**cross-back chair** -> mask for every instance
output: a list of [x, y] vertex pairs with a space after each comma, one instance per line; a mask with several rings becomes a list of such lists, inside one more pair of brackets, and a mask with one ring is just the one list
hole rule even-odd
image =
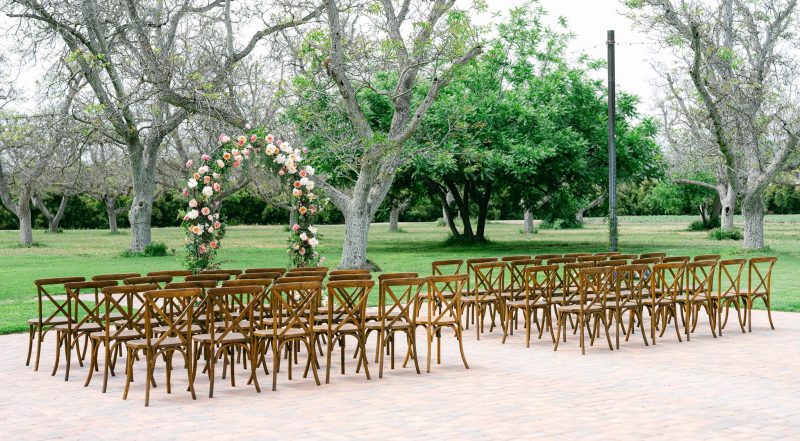
[[643, 300], [643, 305], [650, 310], [651, 318], [651, 340], [654, 346], [656, 342], [656, 330], [661, 323], [661, 331], [659, 337], [663, 336], [670, 321], [674, 321], [676, 334], [679, 341], [682, 341], [678, 322], [677, 297], [684, 292], [686, 263], [682, 261], [654, 264], [649, 278], [650, 284], [650, 297]]
[[69, 315], [67, 308], [68, 298], [65, 293], [55, 293], [55, 289], [62, 288], [65, 283], [86, 281], [84, 277], [78, 276], [74, 277], [68, 277], [37, 279], [34, 283], [36, 287], [38, 314], [36, 318], [27, 319], [29, 330], [29, 341], [26, 367], [30, 364], [33, 349], [34, 339], [36, 343], [36, 354], [34, 370], [38, 372], [42, 342], [46, 334], [55, 326], [67, 323]]
[[[553, 332], [551, 308], [551, 298], [555, 286], [557, 273], [559, 269], [558, 265], [527, 266], [523, 271], [523, 295], [522, 299], [506, 302], [507, 315], [514, 314], [521, 310], [525, 321], [526, 337], [526, 347], [530, 347], [531, 330], [534, 322], [539, 323], [536, 317], [538, 309], [542, 311], [542, 323], [539, 327], [539, 337], [540, 339], [545, 328], [549, 328], [551, 339], [556, 340]], [[502, 343], [504, 344], [509, 333], [509, 319], [505, 323]]]
[[[613, 346], [610, 339], [608, 322], [606, 315], [608, 298], [615, 289], [614, 285], [613, 268], [609, 267], [583, 268], [579, 273], [579, 292], [580, 298], [579, 303], [560, 307], [558, 311], [558, 328], [557, 335], [561, 337], [562, 329], [565, 342], [567, 330], [566, 317], [574, 314], [577, 318], [577, 326], [579, 330], [580, 345], [582, 354], [585, 355], [585, 330], [589, 330], [590, 338], [590, 345], [593, 345], [595, 338], [600, 331], [600, 325], [602, 324], [609, 347], [613, 351]], [[557, 350], [560, 339], [556, 337], [554, 350]], [[594, 322], [595, 330], [591, 331], [590, 325], [592, 318]]]
[[487, 313], [491, 319], [489, 333], [495, 328], [495, 316], [500, 315], [500, 326], [504, 327], [505, 313], [504, 300], [502, 295], [505, 285], [505, 279], [507, 263], [503, 262], [493, 261], [473, 265], [474, 277], [474, 287], [472, 295], [464, 298], [463, 302], [473, 310], [477, 339], [480, 340], [480, 335], [484, 330], [485, 317]]
[[[326, 384], [330, 383], [331, 362], [334, 345], [339, 342], [341, 358], [341, 374], [345, 374], [345, 338], [349, 336], [356, 339], [357, 352], [359, 359], [356, 372], [363, 366], [366, 378], [370, 379], [366, 354], [365, 342], [366, 338], [365, 319], [366, 308], [369, 295], [375, 284], [372, 280], [351, 280], [328, 281], [327, 288], [326, 316], [317, 335], [326, 335], [327, 347]], [[368, 274], [342, 274], [343, 277], [350, 276], [371, 276]]]
[[[615, 267], [615, 292], [613, 306], [615, 329], [615, 338], [616, 348], [619, 349], [620, 334], [621, 326], [625, 336], [625, 341], [628, 341], [636, 323], [638, 323], [645, 346], [649, 346], [643, 320], [643, 299], [648, 295], [650, 268], [648, 264], [632, 264]], [[628, 319], [627, 332], [623, 324], [623, 319], [626, 312], [629, 314]]]
[[[746, 315], [744, 318], [741, 303], [742, 298], [741, 293], [741, 280], [743, 272], [747, 259], [728, 259], [719, 261], [718, 266], [716, 292], [712, 292], [712, 298], [716, 310], [718, 327], [717, 331], [720, 337], [728, 319], [730, 306], [733, 305], [736, 310], [737, 316], [742, 333], [745, 333], [745, 325]], [[725, 309], [725, 316], [723, 321], [722, 312], [723, 306]]]
[[422, 296], [415, 307], [416, 311], [415, 326], [422, 326], [426, 329], [427, 354], [426, 371], [430, 373], [432, 354], [432, 344], [435, 336], [437, 342], [437, 364], [441, 364], [441, 331], [446, 328], [452, 329], [458, 342], [460, 354], [465, 368], [470, 369], [463, 348], [463, 335], [461, 322], [462, 316], [461, 298], [468, 276], [464, 274], [454, 274], [450, 275], [434, 275], [426, 278], [427, 291], [423, 300]]
[[752, 332], [752, 311], [755, 300], [760, 299], [763, 301], [766, 307], [770, 326], [773, 330], [775, 329], [771, 315], [771, 276], [772, 270], [777, 260], [777, 257], [758, 257], [749, 259], [748, 270], [748, 290], [745, 294], [746, 302], [748, 331]]
[[406, 277], [402, 278], [391, 278], [380, 280], [380, 286], [378, 302], [378, 319], [366, 324], [366, 329], [377, 331], [377, 340], [376, 349], [379, 354], [379, 379], [383, 376], [384, 359], [387, 351], [390, 356], [390, 368], [394, 370], [395, 348], [396, 334], [399, 332], [405, 334], [408, 347], [408, 357], [413, 359], [417, 373], [420, 373], [418, 362], [414, 321], [415, 317], [414, 308], [419, 294], [425, 283], [424, 279], [416, 277], [412, 278]]

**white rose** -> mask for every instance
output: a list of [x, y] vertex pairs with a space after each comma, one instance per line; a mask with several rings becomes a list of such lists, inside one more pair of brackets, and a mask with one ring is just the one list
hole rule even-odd
[[315, 186], [314, 182], [310, 180], [308, 184], [306, 184], [306, 189], [309, 190], [313, 190]]
[[219, 173], [214, 172], [212, 175], [212, 176], [214, 179], [218, 179], [220, 177]]
[[302, 177], [299, 182], [300, 182], [301, 185], [306, 186], [310, 182], [308, 178], [306, 177]]
[[284, 164], [286, 161], [286, 157], [282, 154], [278, 154], [275, 159], [275, 162], [279, 164]]
[[300, 236], [299, 236], [301, 240], [306, 241], [308, 240], [308, 237], [306, 233], [301, 233]]
[[317, 227], [313, 226], [309, 226], [308, 229], [312, 234], [316, 234], [317, 232]]
[[212, 187], [210, 186], [205, 186], [202, 191], [202, 194], [207, 197], [211, 197], [213, 195], [214, 191]]
[[319, 243], [318, 239], [314, 238], [311, 238], [308, 242], [311, 247], [314, 248], [319, 244]]
[[223, 168], [225, 167], [225, 162], [223, 160], [219, 159], [216, 162], [218, 166], [218, 167]]
[[188, 212], [187, 215], [190, 219], [195, 219], [199, 216], [199, 212], [197, 210], [193, 209]]
[[311, 166], [306, 166], [305, 169], [307, 175], [309, 176], [313, 176], [315, 172], [315, 169]]
[[190, 178], [187, 182], [187, 186], [190, 188], [196, 188], [198, 184], [196, 180], [192, 178]]
[[203, 174], [208, 173], [209, 169], [209, 167], [207, 166], [201, 166], [198, 170], [199, 173]]

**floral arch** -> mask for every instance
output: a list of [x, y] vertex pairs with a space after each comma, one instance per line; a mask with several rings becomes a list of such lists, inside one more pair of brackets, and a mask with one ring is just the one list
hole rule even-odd
[[313, 223], [313, 218], [320, 208], [318, 197], [314, 194], [313, 167], [300, 165], [307, 149], [297, 149], [260, 129], [247, 128], [247, 133], [233, 139], [224, 134], [219, 137], [220, 145], [211, 153], [202, 155], [198, 166], [190, 159], [186, 164], [186, 168], [193, 171], [181, 193], [186, 198], [188, 207], [182, 218], [182, 224], [186, 237], [186, 253], [183, 264], [186, 268], [195, 272], [215, 266], [214, 259], [225, 233], [225, 224], [220, 215], [222, 191], [231, 178], [231, 172], [235, 169], [245, 167], [254, 161], [260, 161], [286, 181], [287, 191], [291, 190], [294, 202], [293, 206], [298, 212], [298, 222], [292, 226], [287, 246], [291, 267], [317, 266], [323, 258], [316, 249], [318, 245], [317, 230]]

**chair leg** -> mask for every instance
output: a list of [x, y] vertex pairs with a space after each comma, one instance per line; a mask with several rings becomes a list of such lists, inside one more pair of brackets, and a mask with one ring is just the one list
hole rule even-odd
[[97, 363], [97, 350], [99, 346], [98, 344], [98, 340], [92, 338], [91, 344], [89, 368], [86, 381], [85, 382], [84, 387], [88, 387], [91, 381], [96, 363]]
[[326, 364], [327, 362], [326, 371], [326, 378], [325, 383], [328, 384], [330, 383], [330, 375], [332, 358], [333, 344], [333, 336], [329, 332], [328, 337], [327, 347]]
[[280, 352], [281, 346], [278, 341], [278, 338], [272, 338], [273, 353], [273, 357], [272, 390], [276, 392], [277, 379], [277, 375], [279, 367], [280, 361]]
[[769, 298], [768, 295], [764, 297], [764, 301], [766, 306], [768, 317], [769, 322], [772, 330], [776, 330], [775, 329], [771, 315], [771, 303]]
[[466, 369], [470, 369], [469, 368], [465, 355], [463, 345], [463, 334], [461, 328], [460, 323], [456, 323], [454, 327], [459, 346], [459, 348], [462, 360]]
[[38, 371], [41, 352], [41, 348], [44, 335], [43, 331], [41, 327], [38, 327], [37, 331], [37, 336], [36, 341], [37, 347], [36, 354], [34, 371]]
[[609, 325], [606, 317], [604, 313], [600, 313], [599, 315], [603, 325], [606, 337], [609, 347], [613, 352], [614, 348], [611, 341], [609, 333]]
[[[358, 363], [363, 363], [365, 373], [367, 380], [372, 380], [368, 370], [366, 351], [365, 345], [366, 337], [363, 333], [359, 333], [358, 337], [359, 341], [360, 351], [360, 362]], [[355, 371], [358, 373], [358, 366]]]
[[145, 407], [149, 406], [150, 389], [153, 376], [153, 367], [155, 360], [155, 356], [149, 348], [145, 350], [146, 364], [146, 386], [145, 403]]
[[126, 367], [125, 369], [126, 373], [126, 382], [123, 394], [123, 400], [126, 400], [129, 392], [130, 384], [133, 379], [133, 351], [131, 348], [127, 348]]
[[[106, 393], [107, 389], [108, 379], [110, 370], [112, 373], [110, 364], [111, 362], [112, 350], [108, 346], [108, 344], [105, 345], [104, 369], [104, 373], [102, 393]], [[117, 347], [113, 350], [119, 349], [119, 345], [117, 342]]]
[[316, 357], [316, 349], [314, 346], [313, 341], [310, 341], [310, 339], [303, 339], [303, 343], [304, 343], [307, 349], [309, 358], [309, 365], [311, 366], [311, 370], [315, 380], [315, 382], [318, 386], [321, 385], [318, 375], [316, 365], [317, 364]]
[[424, 328], [426, 328], [427, 352], [427, 356], [426, 373], [430, 373], [431, 361], [432, 345], [433, 335], [432, 333], [433, 323], [428, 323], [430, 324]]
[[578, 325], [580, 328], [580, 337], [579, 335], [580, 341], [580, 346], [582, 354], [583, 355], [585, 355], [584, 329], [585, 325], [584, 318], [583, 314], [578, 313]]
[[29, 325], [29, 342], [27, 355], [26, 362], [25, 366], [29, 366], [31, 357], [32, 356], [33, 344], [36, 333], [36, 328], [39, 326]]

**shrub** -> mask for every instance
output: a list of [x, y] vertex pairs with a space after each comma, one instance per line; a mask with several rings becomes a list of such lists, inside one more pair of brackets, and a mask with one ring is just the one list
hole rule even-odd
[[743, 240], [743, 233], [741, 229], [736, 228], [729, 230], [723, 230], [719, 228], [715, 228], [710, 230], [708, 234], [708, 238], [712, 240]]
[[711, 230], [715, 228], [719, 228], [721, 225], [721, 219], [718, 217], [714, 218], [704, 220], [706, 221], [701, 220], [695, 221], [691, 223], [688, 227], [688, 231], [704, 231]]
[[[168, 249], [166, 244], [162, 242], [153, 242], [146, 246], [143, 251], [139, 252], [134, 252], [130, 250], [127, 250], [122, 253], [122, 257], [162, 257], [168, 255]], [[176, 250], [172, 249], [170, 253], [174, 254]]]

